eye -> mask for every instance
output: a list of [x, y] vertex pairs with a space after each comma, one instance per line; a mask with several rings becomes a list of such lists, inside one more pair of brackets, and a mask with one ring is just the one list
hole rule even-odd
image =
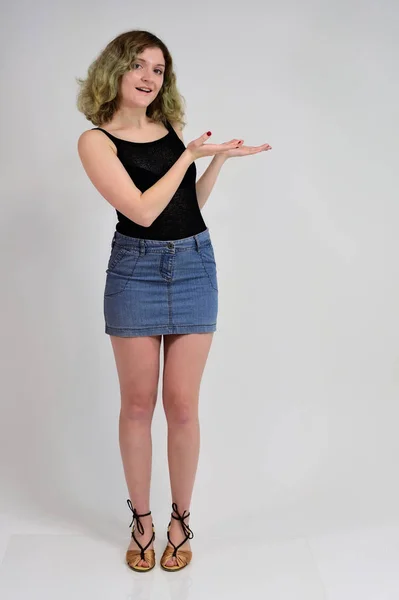
[[[139, 67], [143, 66], [139, 63], [133, 63], [133, 69], [136, 66], [141, 66]], [[156, 72], [157, 70], [159, 74], [162, 75], [163, 73], [164, 72], [160, 69], [155, 69]]]

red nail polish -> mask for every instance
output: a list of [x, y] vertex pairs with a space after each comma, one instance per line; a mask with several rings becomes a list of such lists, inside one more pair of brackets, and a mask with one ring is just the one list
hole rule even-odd
[[209, 137], [211, 135], [211, 131], [208, 131], [207, 134]]

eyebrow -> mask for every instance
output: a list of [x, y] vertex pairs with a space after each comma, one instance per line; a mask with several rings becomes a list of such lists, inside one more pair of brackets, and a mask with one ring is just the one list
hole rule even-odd
[[[143, 62], [147, 62], [146, 60], [141, 58], [139, 58], [135, 59]], [[161, 63], [159, 63], [156, 65], [154, 66], [160, 66], [165, 67], [165, 64]]]

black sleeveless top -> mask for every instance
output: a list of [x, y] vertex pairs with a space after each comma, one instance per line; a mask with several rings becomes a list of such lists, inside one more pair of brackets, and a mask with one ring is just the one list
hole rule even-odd
[[[116, 230], [125, 235], [144, 239], [165, 240], [175, 240], [188, 237], [202, 232], [207, 228], [202, 216], [197, 200], [195, 184], [196, 180], [196, 167], [194, 161], [188, 168], [177, 190], [167, 205], [154, 221], [150, 227], [144, 227], [131, 220], [117, 210], [118, 221], [116, 225]], [[135, 184], [142, 193], [156, 183], [172, 166], [185, 150], [185, 145], [174, 130], [170, 123], [166, 120], [166, 126], [169, 132], [164, 137], [148, 142], [134, 142], [121, 139], [114, 136], [100, 127], [92, 128], [101, 130], [113, 141], [117, 149], [117, 155]]]

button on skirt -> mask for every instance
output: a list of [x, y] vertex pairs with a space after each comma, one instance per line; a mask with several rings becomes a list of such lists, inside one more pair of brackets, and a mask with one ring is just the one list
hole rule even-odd
[[104, 293], [104, 305], [105, 333], [121, 337], [158, 335], [163, 334], [201, 333], [216, 331], [218, 307], [218, 290], [217, 271], [213, 246], [208, 228], [202, 232], [187, 238], [167, 241], [151, 240], [130, 237], [115, 231], [108, 263]]

